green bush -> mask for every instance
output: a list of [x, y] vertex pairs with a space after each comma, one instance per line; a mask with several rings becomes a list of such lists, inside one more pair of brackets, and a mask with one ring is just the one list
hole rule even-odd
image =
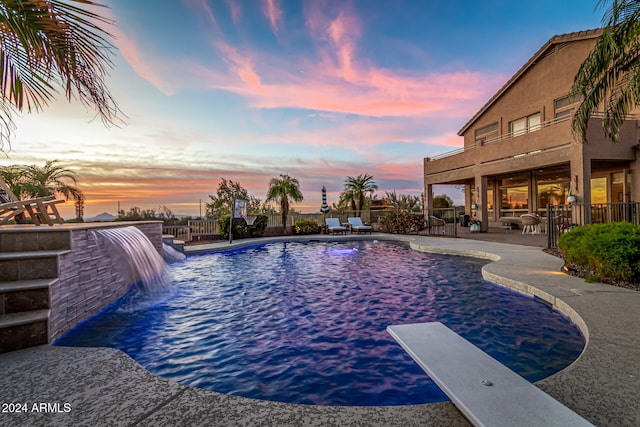
[[[233, 238], [236, 239], [251, 238], [262, 237], [266, 228], [268, 220], [267, 216], [263, 215], [258, 215], [253, 225], [249, 226], [243, 218], [233, 218]], [[218, 219], [218, 227], [220, 238], [224, 240], [229, 238], [229, 229], [230, 215], [226, 215]]]
[[397, 212], [395, 211], [388, 211], [382, 219], [382, 222], [388, 232], [400, 234], [405, 234], [424, 230], [424, 218], [422, 214], [414, 214], [404, 211]]
[[316, 234], [320, 232], [320, 227], [316, 221], [302, 219], [297, 221], [294, 225], [294, 233], [301, 235]]
[[608, 223], [606, 224], [594, 224], [576, 228], [560, 236], [558, 243], [558, 249], [566, 257], [567, 261], [584, 267], [593, 271], [596, 275], [630, 283], [640, 283], [640, 227], [629, 223]]

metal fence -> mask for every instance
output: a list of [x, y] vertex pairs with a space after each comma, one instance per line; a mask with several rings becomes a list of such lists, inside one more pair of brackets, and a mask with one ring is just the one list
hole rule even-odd
[[[218, 220], [189, 220], [187, 225], [171, 225], [163, 226], [163, 234], [172, 235], [176, 239], [188, 242], [206, 237], [218, 236]], [[300, 220], [314, 221], [320, 225], [325, 225], [325, 218], [334, 217], [339, 219], [341, 223], [347, 223], [349, 217], [358, 216], [358, 212], [350, 211], [345, 212], [331, 212], [327, 214], [321, 214], [313, 213], [309, 214], [301, 213], [292, 213], [288, 215], [287, 222], [287, 227], [291, 227]], [[363, 222], [368, 223], [378, 222], [380, 217], [384, 215], [384, 211], [361, 211], [359, 214]], [[274, 214], [267, 214], [267, 227], [282, 227], [282, 221], [281, 214], [278, 213]]]
[[425, 234], [429, 236], [457, 237], [457, 225], [462, 222], [464, 213], [464, 207], [458, 206], [459, 207], [443, 208], [438, 208], [430, 209], [425, 219]]
[[581, 204], [559, 205], [547, 205], [547, 234], [548, 240], [547, 244], [548, 248], [557, 248], [558, 239], [561, 234], [577, 226], [588, 224], [606, 223], [615, 222], [628, 222], [633, 224], [640, 225], [640, 202], [626, 202], [622, 203], [612, 203], [587, 205]]

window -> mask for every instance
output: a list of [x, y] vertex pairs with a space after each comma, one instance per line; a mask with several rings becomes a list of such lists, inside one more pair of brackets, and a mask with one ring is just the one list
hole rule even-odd
[[590, 182], [591, 186], [591, 204], [603, 204], [607, 203], [607, 177], [602, 177], [600, 178], [592, 178]]
[[541, 129], [541, 117], [540, 113], [536, 113], [525, 117], [520, 118], [509, 123], [509, 132], [514, 136], [518, 136], [528, 132], [532, 132]]
[[518, 212], [525, 212], [528, 210], [529, 188], [529, 175], [521, 175], [517, 176], [509, 177], [500, 180], [500, 216], [514, 216]]
[[557, 119], [562, 118], [569, 117], [572, 111], [576, 108], [579, 103], [579, 98], [576, 96], [565, 96], [554, 101], [554, 117]]
[[499, 136], [498, 129], [498, 122], [494, 123], [475, 130], [475, 140], [476, 144], [482, 145], [496, 140]]
[[494, 184], [493, 180], [489, 180], [488, 182], [487, 195], [487, 202], [486, 200], [488, 214], [489, 218], [493, 218], [494, 216]]
[[567, 203], [566, 199], [570, 191], [570, 185], [569, 176], [565, 179], [556, 181], [552, 180], [539, 180], [537, 185], [538, 209], [546, 209], [548, 205], [554, 205], [565, 204]]

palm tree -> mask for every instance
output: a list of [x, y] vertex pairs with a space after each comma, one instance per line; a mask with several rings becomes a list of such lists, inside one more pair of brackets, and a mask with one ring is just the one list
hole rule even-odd
[[373, 179], [373, 177], [365, 173], [354, 177], [348, 176], [345, 182], [344, 190], [341, 196], [341, 200], [347, 201], [351, 202], [352, 206], [356, 212], [358, 217], [365, 205], [367, 193], [371, 194], [375, 192], [378, 188]]
[[[76, 98], [86, 105], [93, 106], [105, 124], [112, 124], [120, 110], [106, 87], [104, 80], [108, 68], [112, 66], [109, 55], [113, 45], [109, 42], [110, 34], [101, 28], [102, 24], [111, 25], [111, 21], [79, 6], [55, 0], [0, 0], [0, 89], [2, 96], [0, 103], [0, 152], [4, 152], [6, 147], [10, 147], [10, 139], [15, 126], [11, 117], [13, 112], [39, 111], [53, 99], [58, 85], [63, 88], [68, 100]], [[75, 3], [91, 6], [102, 6], [89, 0], [69, 0]]]
[[266, 201], [275, 201], [280, 203], [283, 231], [286, 235], [286, 227], [290, 201], [291, 200], [298, 202], [303, 201], [303, 196], [300, 190], [298, 180], [282, 173], [279, 178], [272, 178], [270, 183]]
[[26, 167], [25, 172], [24, 179], [21, 190], [24, 195], [28, 197], [42, 197], [57, 194], [63, 196], [67, 201], [71, 199], [78, 201], [84, 200], [84, 196], [81, 190], [76, 187], [77, 182], [75, 172], [57, 165], [57, 160], [47, 161], [43, 167], [32, 165]]
[[[582, 100], [574, 116], [572, 123], [573, 130], [585, 141], [589, 119], [604, 105], [604, 115], [602, 119], [602, 125], [605, 136], [617, 143], [620, 128], [629, 112], [640, 103], [640, 2], [636, 0], [613, 0], [611, 7], [605, 13], [603, 19], [604, 29], [594, 49], [582, 64], [574, 80], [571, 94], [577, 98]], [[598, 6], [604, 6], [608, 1], [598, 0]]]

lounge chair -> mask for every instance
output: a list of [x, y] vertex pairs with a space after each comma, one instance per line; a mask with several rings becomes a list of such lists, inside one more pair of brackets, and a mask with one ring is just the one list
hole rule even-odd
[[0, 225], [5, 224], [12, 220], [14, 220], [16, 216], [26, 213], [25, 204], [21, 202], [12, 202], [0, 186]]
[[44, 223], [53, 226], [53, 218], [60, 224], [64, 223], [56, 206], [57, 203], [63, 203], [65, 200], [57, 200], [54, 195], [24, 200], [18, 199], [9, 186], [0, 178], [0, 225], [7, 224], [10, 220], [14, 220], [19, 214], [26, 214], [30, 216], [34, 224], [38, 226]]
[[446, 221], [440, 218], [430, 215], [427, 222], [427, 226], [431, 234], [445, 234], [446, 230]]
[[334, 234], [339, 233], [346, 234], [346, 227], [342, 226], [338, 218], [326, 218], [325, 221], [328, 228], [328, 230], [330, 234]]
[[351, 227], [352, 232], [356, 231], [359, 233], [363, 232], [367, 232], [371, 234], [372, 230], [371, 226], [364, 225], [360, 217], [350, 217], [349, 216], [348, 221]]

